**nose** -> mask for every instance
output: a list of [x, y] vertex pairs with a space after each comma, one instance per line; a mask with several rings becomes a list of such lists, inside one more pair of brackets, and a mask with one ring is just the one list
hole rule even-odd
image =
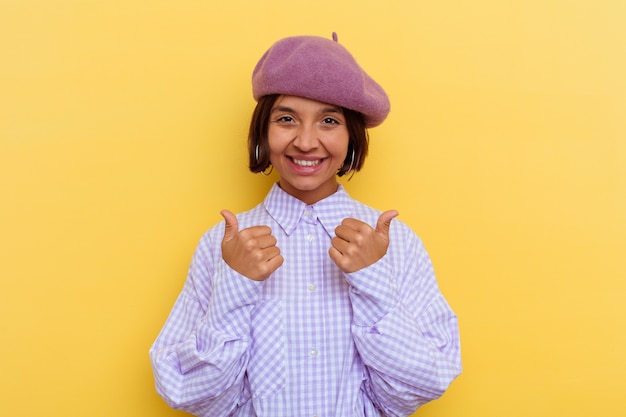
[[316, 149], [319, 143], [319, 140], [315, 126], [305, 125], [301, 125], [297, 131], [296, 136], [293, 141], [294, 146], [298, 148], [300, 151], [307, 152]]

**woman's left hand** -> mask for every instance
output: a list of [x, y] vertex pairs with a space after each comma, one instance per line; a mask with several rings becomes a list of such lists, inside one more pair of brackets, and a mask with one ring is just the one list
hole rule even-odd
[[377, 222], [375, 229], [366, 223], [356, 219], [351, 218], [347, 218], [343, 220], [342, 224], [335, 229], [336, 237], [332, 239], [332, 245], [329, 250], [329, 254], [331, 258], [339, 267], [344, 272], [349, 273], [357, 271], [373, 264], [386, 254], [389, 243], [389, 230], [391, 222], [399, 213], [395, 210], [390, 210], [381, 214]]

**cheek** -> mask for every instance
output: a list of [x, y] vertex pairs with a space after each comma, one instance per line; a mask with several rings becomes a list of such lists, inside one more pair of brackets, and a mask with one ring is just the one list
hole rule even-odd
[[285, 162], [283, 158], [286, 146], [285, 143], [276, 137], [269, 137], [268, 140], [267, 147], [269, 154], [269, 158], [270, 164], [276, 167], [277, 166]]
[[336, 158], [341, 159], [342, 161], [349, 157], [348, 153], [349, 143], [349, 139], [347, 135], [343, 136], [342, 136], [332, 141], [333, 151], [332, 151]]
[[284, 149], [284, 145], [280, 137], [275, 134], [271, 134], [271, 131], [268, 135], [268, 148], [270, 152], [270, 154], [275, 154], [280, 153]]

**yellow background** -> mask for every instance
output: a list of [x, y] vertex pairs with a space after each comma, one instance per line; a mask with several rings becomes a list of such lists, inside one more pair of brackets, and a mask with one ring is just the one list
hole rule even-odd
[[371, 155], [363, 171], [345, 185], [353, 196], [380, 209], [396, 208], [423, 239], [434, 261], [441, 288], [460, 317], [464, 370], [443, 398], [422, 408], [416, 415], [498, 417], [623, 416], [626, 409], [626, 121], [626, 4], [623, 0], [333, 1], [170, 1], [1, 0], [0, 15], [0, 416], [53, 416], [178, 416], [155, 393], [147, 352], [181, 288], [193, 250], [201, 234], [220, 219], [219, 209], [244, 210], [259, 202], [274, 179], [246, 172], [245, 137], [251, 109], [250, 73], [257, 59], [273, 41], [288, 35], [311, 34], [330, 37], [332, 30], [390, 95], [393, 110], [386, 123], [371, 132]]

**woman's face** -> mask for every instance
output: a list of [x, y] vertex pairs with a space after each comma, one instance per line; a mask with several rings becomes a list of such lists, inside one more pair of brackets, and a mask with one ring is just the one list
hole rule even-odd
[[283, 190], [308, 204], [312, 204], [334, 193], [338, 186], [336, 174], [344, 162], [348, 150], [349, 136], [347, 125], [341, 107], [336, 106], [300, 97], [290, 96], [280, 96], [276, 101], [270, 113], [270, 121], [268, 129], [268, 138], [270, 153], [270, 161], [279, 174], [280, 178], [279, 184]]

